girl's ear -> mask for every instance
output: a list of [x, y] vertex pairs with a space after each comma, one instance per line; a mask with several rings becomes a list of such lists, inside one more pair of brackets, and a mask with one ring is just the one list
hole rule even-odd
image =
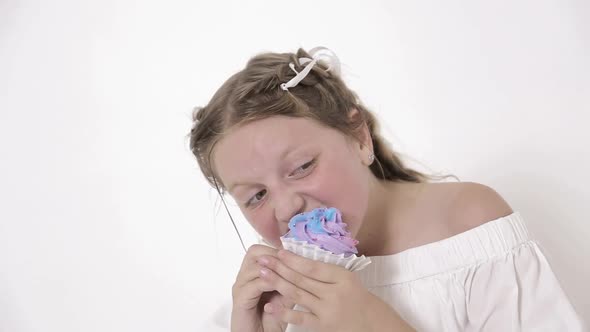
[[[360, 149], [365, 151], [361, 151], [368, 155], [373, 154], [373, 144], [370, 131], [366, 122], [367, 121], [362, 121], [361, 127], [357, 128], [354, 134], [357, 138], [361, 144]], [[356, 108], [352, 108], [348, 115], [350, 122], [355, 122], [359, 120], [357, 118], [361, 116], [360, 112]]]

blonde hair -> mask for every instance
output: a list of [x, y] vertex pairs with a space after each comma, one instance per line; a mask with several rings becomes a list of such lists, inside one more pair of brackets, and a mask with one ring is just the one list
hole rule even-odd
[[[202, 172], [208, 181], [218, 192], [222, 198], [226, 188], [211, 165], [211, 155], [216, 144], [230, 128], [277, 115], [308, 118], [339, 131], [351, 139], [361, 140], [360, 131], [366, 123], [371, 136], [375, 158], [375, 162], [371, 164], [370, 170], [377, 178], [388, 181], [420, 183], [435, 179], [440, 180], [455, 175], [439, 176], [428, 175], [407, 167], [400, 157], [380, 134], [379, 125], [376, 116], [364, 106], [355, 93], [348, 88], [341, 78], [328, 68], [328, 66], [320, 60], [297, 86], [291, 87], [286, 91], [280, 88], [281, 83], [285, 83], [294, 77], [295, 73], [288, 65], [293, 62], [297, 71], [303, 70], [297, 59], [311, 56], [304, 49], [299, 48], [296, 53], [265, 53], [256, 55], [249, 60], [245, 68], [232, 76], [220, 87], [206, 106], [194, 108], [192, 116], [193, 124], [190, 134], [190, 149], [196, 158]], [[348, 117], [354, 109], [358, 110], [357, 116]]]

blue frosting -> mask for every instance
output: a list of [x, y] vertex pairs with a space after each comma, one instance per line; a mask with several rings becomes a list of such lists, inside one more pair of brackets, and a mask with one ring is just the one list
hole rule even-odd
[[294, 230], [297, 223], [302, 222], [307, 222], [306, 230], [312, 233], [319, 234], [329, 234], [322, 223], [322, 220], [329, 221], [334, 221], [336, 216], [337, 210], [336, 208], [318, 208], [308, 212], [299, 214], [295, 216], [290, 220], [289, 225], [289, 230]]

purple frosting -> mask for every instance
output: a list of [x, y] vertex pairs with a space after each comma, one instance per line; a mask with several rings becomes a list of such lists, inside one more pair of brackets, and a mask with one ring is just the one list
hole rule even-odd
[[286, 237], [316, 245], [335, 254], [340, 254], [344, 253], [346, 257], [359, 252], [356, 248], [358, 241], [350, 237], [350, 233], [346, 231], [346, 223], [343, 223], [340, 211], [335, 208], [318, 208], [311, 211], [299, 214], [290, 219], [289, 226], [290, 231], [284, 236]]

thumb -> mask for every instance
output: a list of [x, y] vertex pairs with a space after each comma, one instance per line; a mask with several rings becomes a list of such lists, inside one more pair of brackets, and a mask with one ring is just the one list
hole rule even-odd
[[282, 308], [293, 309], [296, 303], [281, 294], [277, 292], [276, 295], [271, 298], [270, 298], [268, 302], [274, 305]]

